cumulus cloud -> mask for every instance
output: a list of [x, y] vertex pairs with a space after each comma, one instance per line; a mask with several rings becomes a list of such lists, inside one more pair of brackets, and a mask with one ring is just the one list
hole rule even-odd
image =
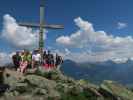
[[[83, 60], [84, 61], [105, 61], [111, 59], [120, 59], [124, 58], [124, 62], [125, 60], [125, 58], [129, 58], [133, 57], [133, 38], [130, 36], [122, 37], [116, 36], [116, 37], [112, 35], [108, 35], [106, 32], [102, 31], [95, 31], [92, 23], [85, 21], [79, 17], [74, 20], [76, 25], [79, 27], [79, 30], [78, 30], [70, 35], [71, 36], [61, 36], [56, 39], [56, 42], [61, 45], [67, 47], [65, 48], [70, 48], [79, 49], [80, 52], [75, 52], [71, 53], [70, 57], [68, 58], [76, 60], [79, 59], [79, 61]], [[88, 54], [88, 51], [92, 51], [90, 52]]]
[[118, 22], [117, 25], [117, 29], [122, 29], [127, 27], [128, 26], [127, 23], [122, 22]]
[[11, 56], [10, 58], [9, 54], [1, 52], [0, 53], [0, 67], [4, 67], [3, 66], [12, 62], [11, 60]]
[[11, 46], [21, 49], [22, 47], [22, 49], [25, 48], [33, 48], [37, 46], [38, 44], [38, 35], [39, 31], [38, 30], [34, 30], [30, 28], [19, 26], [16, 20], [11, 16], [7, 14], [8, 15], [5, 15], [3, 19], [4, 19], [3, 25], [2, 36], [4, 38], [11, 44]]

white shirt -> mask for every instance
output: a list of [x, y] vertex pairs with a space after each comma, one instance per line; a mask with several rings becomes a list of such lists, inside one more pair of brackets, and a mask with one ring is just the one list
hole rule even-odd
[[35, 54], [33, 55], [32, 56], [32, 60], [37, 61], [41, 61], [41, 55], [39, 54]]

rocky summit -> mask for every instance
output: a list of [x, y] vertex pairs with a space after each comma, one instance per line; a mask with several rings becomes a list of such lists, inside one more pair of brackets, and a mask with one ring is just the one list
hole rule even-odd
[[90, 83], [90, 82], [83, 80], [75, 80], [71, 78], [64, 75], [61, 71], [57, 70], [55, 70], [47, 72], [41, 68], [37, 68], [39, 69], [28, 69], [25, 75], [23, 75], [18, 72], [14, 71], [10, 69], [3, 69], [3, 71], [0, 71], [0, 80], [1, 84], [0, 85], [0, 100], [133, 100], [133, 92], [131, 91], [127, 88], [120, 84], [119, 84], [116, 82], [106, 80], [99, 86]]

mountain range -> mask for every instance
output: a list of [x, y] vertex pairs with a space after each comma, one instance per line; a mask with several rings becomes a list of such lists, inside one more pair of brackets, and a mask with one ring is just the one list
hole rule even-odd
[[74, 77], [76, 79], [83, 79], [88, 80], [96, 84], [100, 84], [103, 80], [111, 80], [116, 81], [125, 85], [132, 86], [133, 82], [133, 76], [132, 78], [133, 72], [133, 61], [131, 60], [126, 61], [128, 62], [122, 63], [116, 63], [110, 60], [108, 61], [103, 62], [99, 62], [91, 63], [93, 62], [77, 63], [76, 62], [69, 60], [65, 60], [61, 68], [61, 69], [64, 73], [65, 74], [69, 76]]

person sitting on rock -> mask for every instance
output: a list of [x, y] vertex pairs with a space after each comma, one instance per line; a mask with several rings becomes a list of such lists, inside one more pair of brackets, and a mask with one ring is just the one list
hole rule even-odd
[[16, 54], [12, 56], [13, 64], [14, 62], [15, 70], [17, 70], [18, 69], [20, 65], [21, 57], [19, 54], [19, 52], [16, 52]]

